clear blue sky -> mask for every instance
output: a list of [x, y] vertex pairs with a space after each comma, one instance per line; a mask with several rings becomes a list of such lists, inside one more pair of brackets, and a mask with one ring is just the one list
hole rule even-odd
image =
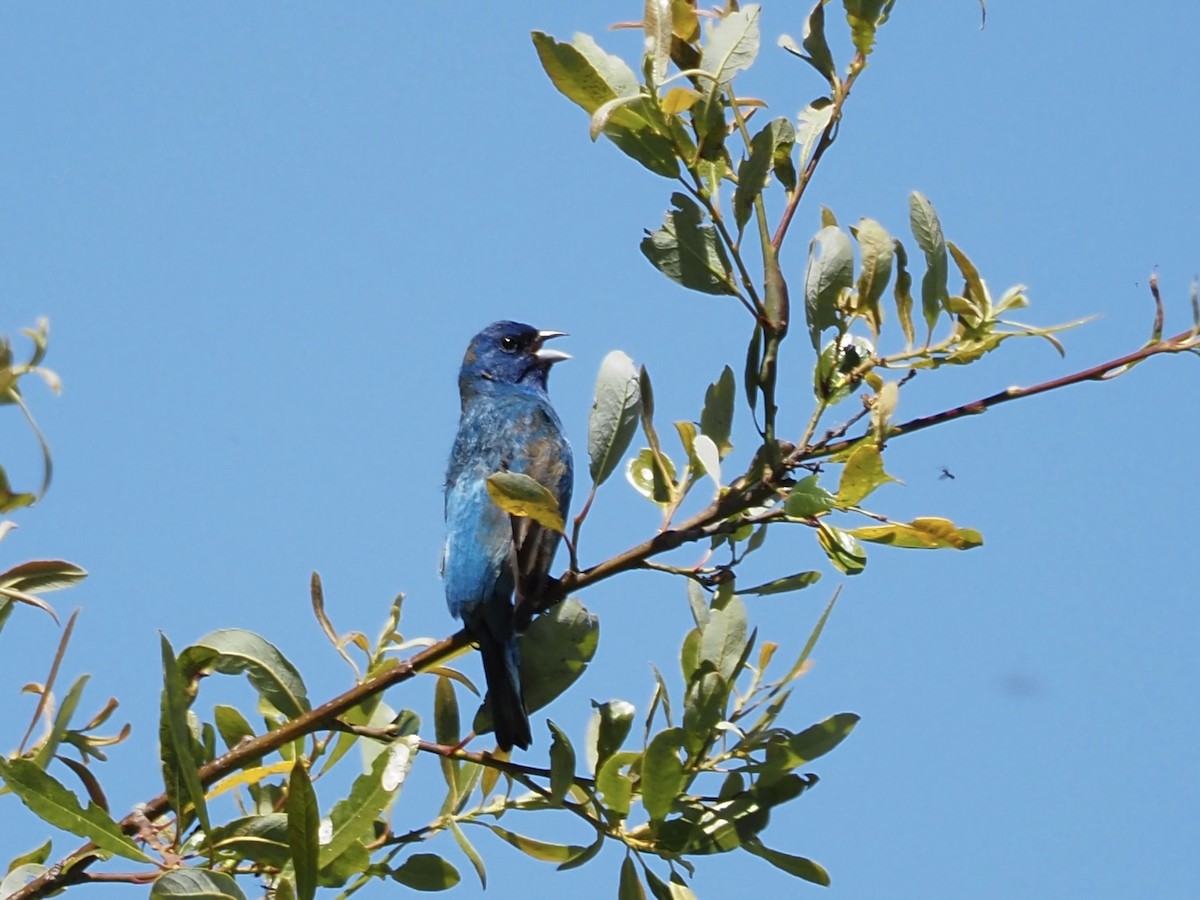
[[[62, 398], [28, 392], [56, 454], [55, 486], [0, 547], [0, 567], [31, 557], [68, 557], [92, 572], [83, 587], [51, 597], [61, 611], [84, 607], [63, 677], [92, 672], [85, 708], [116, 694], [136, 731], [102, 772], [115, 811], [154, 795], [159, 628], [180, 647], [214, 628], [237, 625], [268, 635], [304, 670], [315, 699], [347, 687], [347, 674], [308, 612], [308, 572], [321, 571], [336, 624], [375, 633], [393, 594], [406, 591], [404, 634], [442, 636], [452, 630], [437, 577], [443, 465], [457, 418], [455, 375], [465, 341], [490, 320], [513, 317], [571, 333], [551, 393], [580, 449], [598, 361], [616, 347], [650, 367], [662, 422], [697, 416], [705, 383], [743, 358], [746, 322], [737, 304], [684, 292], [655, 272], [636, 250], [642, 228], [659, 224], [672, 186], [586, 135], [587, 117], [555, 92], [537, 65], [528, 32], [590, 32], [609, 48], [633, 55], [639, 38], [606, 25], [640, 16], [641, 4], [5, 4], [0, 17], [0, 333], [51, 317], [51, 364], [66, 382]], [[1157, 358], [1111, 384], [1078, 386], [893, 443], [887, 465], [905, 483], [880, 490], [877, 506], [895, 516], [944, 515], [983, 531], [987, 545], [964, 555], [874, 550], [865, 574], [750, 604], [763, 635], [797, 648], [836, 585], [846, 587], [789, 717], [796, 728], [844, 709], [864, 716], [850, 740], [815, 765], [822, 784], [772, 823], [767, 842], [828, 866], [834, 898], [1188, 897], [1200, 827], [1195, 509], [1197, 360]], [[1102, 317], [1068, 336], [1065, 362], [1041, 342], [1008, 348], [981, 366], [919, 378], [899, 403], [902, 416], [929, 413], [1015, 383], [1032, 384], [1137, 348], [1152, 324], [1147, 275], [1158, 267], [1173, 331], [1188, 325], [1187, 285], [1200, 266], [1200, 182], [1196, 167], [1200, 6], [991, 2], [985, 31], [973, 1], [898, 3], [783, 256], [795, 284], [823, 203], [849, 223], [867, 214], [905, 235], [908, 191], [923, 190], [994, 289], [1029, 284], [1037, 323]], [[607, 582], [582, 596], [603, 620], [597, 663], [548, 713], [581, 743], [590, 699], [624, 698], [645, 708], [651, 660], [670, 673], [689, 621], [682, 585], [646, 575]], [[562, 875], [481, 834], [495, 897], [614, 896], [619, 853]], [[19, 685], [44, 677], [58, 633], [42, 615], [19, 609], [0, 636], [0, 714], [11, 750], [33, 706]], [[801, 33], [802, 4], [766, 2], [763, 53], [744, 82], [790, 116], [820, 92], [818, 76], [773, 46], [779, 32]], [[590, 563], [653, 532], [656, 513], [617, 478], [593, 511], [582, 555]], [[700, 897], [821, 893], [741, 854], [702, 862], [695, 886]], [[433, 811], [442, 777], [432, 759], [420, 759], [397, 820], [420, 825]], [[0, 420], [3, 465], [26, 484], [35, 476], [35, 447], [10, 410]], [[0, 857], [40, 844], [41, 834], [9, 796], [0, 800]], [[809, 365], [799, 336], [783, 378], [798, 401], [785, 412], [785, 431], [799, 432], [807, 412]], [[798, 532], [769, 551], [775, 575], [825, 564], [810, 536]], [[447, 838], [433, 844], [464, 871], [458, 897], [479, 895], [468, 866]], [[388, 700], [427, 711], [431, 685], [419, 683]], [[844, 60], [843, 24], [832, 3], [830, 31]], [[548, 745], [539, 714], [533, 763]], [[205, 685], [202, 711], [222, 689]], [[742, 416], [739, 451], [752, 445]]]

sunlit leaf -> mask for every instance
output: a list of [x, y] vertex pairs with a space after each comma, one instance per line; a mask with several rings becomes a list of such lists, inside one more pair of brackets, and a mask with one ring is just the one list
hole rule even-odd
[[766, 847], [757, 838], [743, 842], [742, 846], [749, 852], [765, 860], [791, 875], [821, 886], [829, 886], [831, 882], [827, 871], [818, 863], [806, 858], [789, 854]]
[[145, 864], [152, 863], [151, 858], [141, 851], [105, 810], [91, 801], [84, 809], [77, 797], [57, 780], [29, 760], [20, 758], [6, 760], [0, 757], [0, 779], [35, 815], [48, 824], [90, 841], [106, 852]]
[[822, 521], [818, 530], [818, 541], [832, 563], [845, 574], [852, 575], [860, 573], [866, 566], [866, 555], [853, 535], [835, 527], [827, 525]]
[[793, 486], [784, 505], [784, 510], [789, 517], [798, 518], [809, 518], [820, 515], [832, 509], [836, 503], [834, 496], [819, 484], [819, 475], [813, 474], [802, 479]]
[[896, 547], [915, 549], [971, 549], [982, 545], [983, 539], [979, 532], [973, 529], [959, 528], [947, 519], [932, 517], [916, 518], [909, 523], [897, 523], [859, 528], [846, 532], [851, 536], [866, 541], [885, 544]]
[[747, 4], [739, 10], [731, 12], [715, 24], [709, 36], [701, 57], [700, 68], [712, 75], [716, 84], [723, 85], [731, 81], [737, 73], [749, 67], [758, 53], [760, 42], [759, 21], [760, 9], [758, 4]]
[[488, 475], [486, 483], [487, 491], [494, 503], [511, 516], [530, 518], [547, 529], [561, 533], [564, 529], [564, 523], [557, 499], [550, 490], [529, 476], [521, 473], [502, 471]]
[[880, 485], [897, 480], [884, 471], [882, 457], [876, 443], [864, 442], [855, 448], [846, 462], [841, 475], [837, 497], [837, 505], [844, 507], [856, 506]]
[[854, 46], [864, 56], [868, 56], [873, 50], [877, 28], [886, 22], [895, 0], [843, 0]]

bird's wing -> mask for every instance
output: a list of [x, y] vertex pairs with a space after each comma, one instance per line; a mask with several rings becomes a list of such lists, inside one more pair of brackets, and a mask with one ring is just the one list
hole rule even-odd
[[[523, 629], [539, 606], [543, 590], [561, 535], [540, 525], [529, 517], [512, 517], [512, 563], [516, 590], [515, 617], [518, 629]], [[526, 443], [514, 464], [514, 469], [528, 475], [550, 490], [558, 500], [560, 512], [565, 520], [570, 502], [573, 474], [571, 451], [556, 422], [548, 416], [542, 416], [534, 430], [534, 437]]]

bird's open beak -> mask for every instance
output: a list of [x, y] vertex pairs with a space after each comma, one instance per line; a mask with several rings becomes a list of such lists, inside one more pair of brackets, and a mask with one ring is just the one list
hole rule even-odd
[[550, 339], [566, 336], [565, 332], [549, 330], [542, 330], [537, 333], [537, 341], [535, 355], [540, 361], [548, 365], [567, 360], [571, 358], [569, 354], [561, 351], [542, 347], [543, 342]]

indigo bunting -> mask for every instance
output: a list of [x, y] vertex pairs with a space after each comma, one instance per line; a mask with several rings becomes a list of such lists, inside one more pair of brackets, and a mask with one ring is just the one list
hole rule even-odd
[[546, 391], [550, 366], [570, 356], [542, 345], [562, 332], [538, 330], [521, 323], [500, 320], [477, 334], [467, 348], [459, 374], [461, 419], [449, 461], [445, 489], [446, 541], [441, 564], [450, 613], [462, 620], [480, 648], [496, 740], [501, 749], [528, 748], [532, 738], [520, 682], [517, 632], [536, 610], [560, 536], [527, 517], [511, 517], [493, 502], [486, 489], [487, 476], [502, 470], [528, 475], [548, 489], [557, 499], [564, 518], [572, 493], [573, 463], [570, 447]]

